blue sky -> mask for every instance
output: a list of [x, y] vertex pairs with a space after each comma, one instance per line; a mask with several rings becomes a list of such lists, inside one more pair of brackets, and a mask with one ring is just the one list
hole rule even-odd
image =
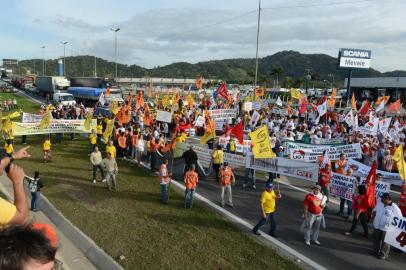
[[[118, 60], [123, 63], [151, 67], [180, 61], [195, 62], [216, 59], [247, 57], [255, 57], [256, 10], [258, 2], [254, 0], [207, 0], [203, 1], [189, 0], [139, 0], [135, 1], [123, 0], [110, 1], [102, 0], [57, 0], [26, 0], [12, 1], [2, 0], [0, 21], [0, 58], [11, 58], [24, 59], [41, 57], [41, 46], [46, 45], [45, 54], [47, 58], [55, 58], [63, 55], [63, 48], [59, 41], [68, 41], [66, 55], [81, 55], [88, 54], [112, 60], [114, 56], [114, 34], [108, 28], [119, 25], [121, 29], [118, 33]], [[336, 57], [339, 47], [363, 48], [372, 50], [372, 67], [382, 71], [401, 69], [406, 70], [406, 30], [404, 20], [406, 1], [394, 0], [361, 2], [348, 0], [355, 3], [341, 5], [319, 6], [303, 8], [265, 9], [271, 7], [349, 2], [346, 0], [262, 0], [263, 9], [261, 22], [260, 51], [261, 57], [283, 50], [295, 50], [305, 53], [325, 53]]]

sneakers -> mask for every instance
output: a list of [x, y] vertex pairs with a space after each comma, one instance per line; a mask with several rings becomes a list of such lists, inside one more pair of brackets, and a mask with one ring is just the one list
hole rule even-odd
[[93, 179], [92, 183], [93, 181], [93, 184], [96, 184], [96, 179]]
[[274, 238], [278, 238], [278, 236], [274, 234], [270, 233], [269, 235]]
[[107, 181], [108, 180], [104, 179], [103, 178], [102, 183], [106, 183]]
[[317, 240], [312, 241], [317, 245], [320, 246], [322, 244]]
[[232, 208], [234, 208], [234, 205], [232, 204], [227, 205]]
[[252, 232], [256, 235], [260, 236], [262, 234], [260, 233], [256, 230], [253, 229]]
[[256, 185], [253, 185], [252, 187], [255, 191], [256, 189]]
[[346, 232], [344, 233], [346, 236], [350, 236], [352, 234], [350, 232]]
[[220, 204], [223, 209], [224, 207], [224, 203], [223, 203], [221, 204]]
[[305, 244], [308, 246], [310, 246], [310, 241], [305, 241]]

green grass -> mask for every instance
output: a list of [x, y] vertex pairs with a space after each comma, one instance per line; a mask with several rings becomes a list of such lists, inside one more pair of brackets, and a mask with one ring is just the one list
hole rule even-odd
[[[91, 183], [91, 166], [88, 155], [88, 140], [80, 137], [72, 141], [65, 137], [62, 144], [52, 145], [52, 163], [43, 163], [42, 157], [41, 136], [32, 136], [27, 138], [32, 158], [16, 162], [31, 176], [38, 170], [46, 186], [41, 190], [62, 213], [116, 260], [123, 254], [126, 258], [118, 262], [126, 269], [292, 269], [299, 269], [295, 264], [278, 256], [273, 250], [257, 242], [250, 236], [242, 232], [220, 216], [206, 209], [197, 202], [192, 210], [183, 209], [183, 195], [174, 190], [170, 190], [170, 201], [168, 205], [161, 205], [159, 201], [159, 184], [157, 178], [146, 171], [124, 161], [118, 161], [119, 171], [117, 192], [110, 192], [99, 182], [95, 185]], [[38, 106], [28, 101], [20, 100], [25, 106], [37, 110]], [[17, 139], [15, 149], [22, 147]]]
[[[6, 93], [0, 92], [0, 98], [1, 102], [4, 102], [4, 100], [12, 99], [16, 98], [19, 109], [21, 109], [25, 112], [32, 113], [38, 113], [40, 108], [39, 104], [33, 102], [29, 100], [14, 93]], [[10, 111], [3, 111], [3, 116], [4, 116], [11, 112], [12, 112], [16, 111], [14, 110]]]

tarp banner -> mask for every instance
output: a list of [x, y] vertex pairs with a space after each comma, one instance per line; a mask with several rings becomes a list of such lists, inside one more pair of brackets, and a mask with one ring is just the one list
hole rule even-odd
[[49, 127], [41, 129], [39, 127], [41, 122], [31, 123], [26, 123], [12, 122], [12, 130], [14, 136], [31, 135], [41, 134], [60, 133], [90, 133], [92, 129], [95, 129], [97, 125], [97, 119], [92, 119], [91, 125], [89, 131], [85, 127], [85, 120], [69, 120], [59, 119], [57, 120], [53, 119]]
[[235, 118], [237, 114], [237, 110], [235, 109], [217, 109], [215, 110], [210, 110], [208, 111], [210, 116], [213, 120], [227, 119], [231, 118]]
[[172, 121], [172, 116], [171, 112], [161, 111], [162, 110], [157, 110], [156, 121], [160, 121], [168, 123], [171, 123]]
[[356, 185], [356, 178], [354, 177], [348, 176], [341, 174], [336, 173], [332, 173], [331, 177], [330, 186], [330, 194], [338, 196], [341, 198], [352, 201], [353, 199], [354, 194]]
[[406, 217], [402, 217], [401, 215], [392, 215], [389, 222], [389, 228], [387, 229], [384, 241], [390, 245], [404, 252], [406, 252]]

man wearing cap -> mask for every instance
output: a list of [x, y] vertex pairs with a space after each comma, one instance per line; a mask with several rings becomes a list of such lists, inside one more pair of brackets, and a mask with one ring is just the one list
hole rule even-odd
[[233, 173], [231, 167], [228, 166], [228, 162], [224, 162], [223, 166], [220, 170], [219, 174], [221, 189], [221, 206], [224, 207], [224, 196], [226, 191], [228, 194], [229, 207], [233, 207], [232, 197], [231, 184], [235, 185], [235, 178]]
[[327, 199], [326, 203], [330, 202], [329, 201], [329, 187], [331, 179], [331, 163], [327, 163], [324, 168], [320, 168], [319, 173], [319, 177], [318, 182], [321, 187], [321, 190], [324, 195], [325, 195]]
[[381, 202], [378, 202], [375, 207], [372, 214], [374, 231], [373, 234], [373, 255], [375, 255], [380, 259], [387, 260], [390, 250], [390, 245], [384, 242], [385, 236], [390, 223], [391, 217], [395, 215], [402, 216], [401, 211], [397, 205], [392, 202], [392, 199], [389, 193], [383, 193], [381, 197]]
[[275, 235], [276, 225], [274, 214], [276, 210], [276, 199], [281, 199], [281, 194], [276, 195], [273, 189], [273, 184], [271, 183], [267, 183], [266, 186], [266, 190], [262, 193], [261, 198], [261, 210], [262, 216], [260, 220], [257, 224], [252, 230], [254, 234], [259, 235], [261, 234], [258, 231], [260, 227], [262, 227], [268, 220], [272, 223], [271, 224], [269, 235], [276, 238], [278, 237]]
[[318, 238], [321, 224], [323, 220], [323, 216], [322, 212], [325, 206], [326, 201], [326, 197], [321, 194], [321, 185], [315, 185], [313, 189], [312, 193], [307, 194], [304, 201], [304, 212], [303, 216], [304, 218], [304, 226], [305, 234], [304, 236], [306, 245], [310, 247], [310, 240], [312, 231], [313, 229], [313, 235], [312, 240], [316, 245], [320, 245]]

